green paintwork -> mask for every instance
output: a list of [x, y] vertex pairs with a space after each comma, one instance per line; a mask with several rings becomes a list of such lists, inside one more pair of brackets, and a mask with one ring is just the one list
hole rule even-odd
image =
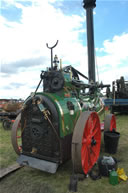
[[[49, 93], [38, 93], [36, 94], [41, 94], [49, 98], [55, 105], [59, 115], [60, 127], [60, 137], [63, 137], [72, 133], [76, 122], [78, 118], [79, 117], [81, 112], [81, 108], [79, 104], [76, 99], [77, 98], [69, 98], [61, 96], [56, 95], [58, 94], [51, 93], [53, 94]], [[74, 114], [72, 115], [70, 115], [70, 112], [67, 106], [67, 102], [69, 101], [72, 102], [74, 106], [75, 110], [74, 109]]]
[[[89, 96], [90, 95], [83, 96], [81, 93], [81, 88], [76, 88], [72, 83], [71, 74], [62, 72], [65, 80], [65, 82], [64, 86], [62, 90], [56, 93], [51, 93], [41, 92], [36, 94], [39, 95], [37, 94], [43, 95], [49, 98], [55, 105], [58, 112], [59, 117], [60, 133], [60, 137], [62, 138], [72, 133], [76, 123], [82, 111], [87, 111], [92, 110], [97, 112], [102, 108], [101, 106], [100, 93], [98, 89], [96, 89], [93, 95]], [[68, 110], [67, 103], [68, 101], [72, 103], [74, 106], [74, 112], [75, 113], [71, 114], [69, 108]], [[76, 93], [74, 97], [72, 93]], [[79, 105], [83, 102], [83, 106]]]

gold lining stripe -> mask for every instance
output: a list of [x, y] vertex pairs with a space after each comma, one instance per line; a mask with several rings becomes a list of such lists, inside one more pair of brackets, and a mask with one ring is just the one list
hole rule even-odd
[[60, 112], [62, 119], [62, 128], [63, 132], [65, 132], [64, 121], [64, 114], [61, 106], [57, 99], [52, 95], [48, 93], [46, 93], [48, 94], [44, 96], [48, 96], [53, 99], [56, 103], [60, 111]]
[[78, 103], [77, 99], [75, 99], [80, 111], [81, 114], [82, 110], [82, 109], [79, 102]]
[[77, 112], [74, 122], [74, 128], [75, 126], [79, 116], [78, 112]]
[[100, 103], [102, 107], [101, 108], [97, 113], [99, 114], [104, 110], [104, 106], [102, 100], [100, 98]]
[[56, 104], [57, 104], [60, 111], [60, 112], [62, 119], [62, 128], [63, 132], [65, 132], [64, 121], [64, 114], [62, 108], [60, 104], [57, 100], [56, 98], [55, 100]]
[[60, 112], [62, 119], [62, 128], [63, 132], [65, 132], [64, 121], [64, 114], [61, 106], [57, 99], [52, 95], [50, 94], [46, 94], [53, 99], [56, 103], [60, 111]]

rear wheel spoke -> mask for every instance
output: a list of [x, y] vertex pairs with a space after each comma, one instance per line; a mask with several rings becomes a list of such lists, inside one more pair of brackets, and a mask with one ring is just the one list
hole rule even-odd
[[[73, 144], [72, 149], [72, 159], [74, 159], [73, 164], [75, 161], [76, 165], [74, 167], [74, 171], [77, 173], [85, 172], [83, 173], [87, 174], [88, 172], [93, 166], [97, 160], [99, 156], [100, 150], [101, 132], [100, 127], [100, 123], [98, 115], [96, 112], [83, 112], [79, 118], [76, 124], [74, 131], [72, 141], [73, 139], [73, 143], [77, 143], [77, 145], [75, 147]], [[81, 135], [80, 133], [81, 131]], [[78, 137], [79, 135], [79, 139]]]
[[111, 114], [107, 114], [109, 115], [106, 115], [104, 125], [104, 130], [107, 131], [113, 131], [113, 129], [116, 129], [116, 122], [115, 115]]

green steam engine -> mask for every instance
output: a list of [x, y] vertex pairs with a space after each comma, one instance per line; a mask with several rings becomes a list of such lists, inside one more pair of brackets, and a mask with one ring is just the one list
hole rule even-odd
[[[109, 85], [98, 84], [95, 80], [95, 59], [94, 52], [93, 17], [93, 9], [95, 6], [95, 0], [84, 0], [83, 5], [86, 10], [87, 16], [87, 29], [88, 51], [88, 78], [73, 67], [71, 66], [67, 66], [63, 68], [61, 63], [60, 64], [56, 55], [53, 61], [53, 48], [57, 45], [58, 41], [53, 47], [46, 46], [51, 49], [51, 67], [46, 70], [48, 71], [42, 71], [40, 76], [41, 78], [39, 85], [34, 93], [26, 99], [21, 112], [16, 119], [12, 128], [12, 144], [16, 152], [19, 156], [17, 161], [22, 165], [26, 165], [35, 168], [52, 173], [55, 173], [59, 165], [72, 158], [73, 167], [75, 172], [87, 174], [89, 170], [93, 167], [99, 156], [101, 139], [101, 129], [99, 117], [98, 115], [104, 110], [104, 106], [102, 102], [100, 90], [104, 87], [109, 87]], [[17, 135], [19, 124], [21, 128], [21, 146], [18, 145]], [[107, 127], [114, 127], [112, 119], [111, 115], [107, 121]], [[39, 86], [43, 81], [43, 92], [37, 92]], [[88, 80], [88, 84], [86, 84], [80, 80], [80, 77], [84, 78]]]

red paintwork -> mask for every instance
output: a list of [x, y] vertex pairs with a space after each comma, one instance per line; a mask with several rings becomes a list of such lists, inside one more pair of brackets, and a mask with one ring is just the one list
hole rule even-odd
[[[89, 117], [85, 124], [84, 132], [82, 142], [81, 154], [82, 166], [84, 173], [87, 174], [88, 172], [93, 166], [96, 162], [99, 156], [100, 150], [101, 138], [101, 134], [100, 121], [97, 113], [96, 112], [92, 112]], [[93, 138], [96, 142], [96, 144], [94, 145], [92, 145], [92, 140]]]

